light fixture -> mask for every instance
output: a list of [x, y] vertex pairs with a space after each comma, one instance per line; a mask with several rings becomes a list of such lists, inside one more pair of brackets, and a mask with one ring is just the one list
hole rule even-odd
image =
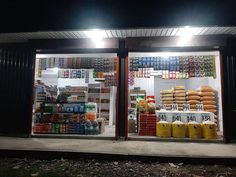
[[104, 42], [103, 40], [105, 36], [105, 31], [96, 29], [92, 29], [94, 30], [86, 31], [85, 30], [85, 35], [86, 33], [87, 37], [91, 39], [94, 44], [96, 48], [103, 48], [104, 46]]
[[196, 29], [197, 28], [191, 28], [188, 26], [185, 27], [180, 29], [178, 33], [177, 32], [177, 36], [179, 36], [179, 40], [177, 44], [179, 46], [184, 46], [188, 45], [188, 44], [192, 37]]

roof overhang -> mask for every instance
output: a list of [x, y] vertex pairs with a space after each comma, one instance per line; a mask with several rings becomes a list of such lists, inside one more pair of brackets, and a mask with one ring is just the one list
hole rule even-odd
[[103, 38], [123, 38], [134, 37], [132, 38], [141, 37], [161, 37], [159, 36], [166, 37], [181, 36], [187, 32], [190, 32], [192, 36], [221, 35], [225, 35], [236, 36], [236, 26], [226, 27], [174, 27], [152, 28], [144, 28], [122, 29], [101, 29], [94, 31], [93, 29], [89, 30], [81, 30], [59, 31], [45, 31], [33, 32], [11, 33], [0, 33], [0, 43], [6, 43], [25, 42], [36, 39], [78, 39], [91, 38], [91, 31], [95, 32], [99, 32]]

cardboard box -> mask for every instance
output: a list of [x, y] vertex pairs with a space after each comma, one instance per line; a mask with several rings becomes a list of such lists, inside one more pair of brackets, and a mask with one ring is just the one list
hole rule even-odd
[[136, 120], [129, 120], [129, 125], [128, 132], [131, 133], [135, 133], [136, 131]]

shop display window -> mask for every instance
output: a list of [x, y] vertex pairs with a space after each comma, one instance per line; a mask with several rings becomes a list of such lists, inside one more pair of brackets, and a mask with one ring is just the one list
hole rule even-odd
[[140, 53], [129, 53], [129, 69], [128, 80], [129, 88], [128, 111], [129, 137], [149, 136], [163, 138], [179, 138], [202, 139], [213, 139], [222, 138], [222, 134], [223, 128], [221, 84], [220, 65], [220, 56], [218, 51], [213, 51], [209, 52], [158, 52], [150, 53], [146, 52]]
[[35, 88], [33, 112], [32, 131], [33, 135], [47, 134], [76, 135], [104, 136], [113, 137], [115, 136], [116, 106], [116, 101], [117, 81], [116, 77], [117, 65], [116, 54], [36, 54], [35, 81], [34, 89]]

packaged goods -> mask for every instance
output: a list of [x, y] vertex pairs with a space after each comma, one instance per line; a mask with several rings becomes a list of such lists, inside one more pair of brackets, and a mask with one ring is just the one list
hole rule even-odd
[[183, 100], [175, 100], [175, 103], [178, 104], [183, 104], [187, 101]]
[[200, 96], [187, 96], [186, 99], [189, 100], [200, 100]]
[[217, 138], [216, 125], [214, 122], [210, 121], [204, 121], [202, 124], [202, 132], [203, 138], [208, 139], [215, 139]]
[[96, 118], [96, 113], [86, 113], [85, 116], [86, 119], [92, 121], [94, 121]]
[[204, 107], [204, 111], [209, 112], [216, 113], [218, 111], [215, 109], [205, 109]]
[[155, 96], [148, 96], [147, 95], [146, 100], [149, 104], [149, 102], [155, 103]]
[[160, 121], [156, 123], [156, 136], [161, 137], [171, 137], [171, 123], [166, 121]]
[[173, 101], [175, 99], [172, 97], [164, 97], [163, 96], [162, 101]]
[[174, 93], [174, 96], [177, 97], [185, 97], [186, 95], [186, 93]]
[[215, 93], [213, 92], [199, 92], [199, 95], [204, 96], [215, 96]]
[[175, 94], [180, 93], [186, 93], [186, 91], [184, 90], [175, 90], [174, 92]]
[[161, 94], [160, 96], [163, 98], [164, 97], [173, 97], [173, 94]]
[[148, 112], [151, 114], [155, 113], [156, 108], [156, 104], [154, 103], [148, 103]]
[[214, 92], [214, 89], [212, 87], [208, 86], [203, 86], [198, 89], [198, 90], [202, 92]]
[[173, 104], [173, 101], [161, 101], [161, 104]]
[[86, 113], [97, 113], [97, 103], [91, 102], [89, 102], [85, 104], [85, 109]]
[[193, 105], [200, 104], [200, 101], [196, 100], [188, 100], [187, 102], [188, 104]]
[[182, 97], [184, 96], [180, 97], [178, 96], [179, 97], [175, 97], [175, 101], [187, 100], [186, 99], [186, 97]]
[[216, 109], [217, 108], [216, 105], [210, 105], [204, 104], [204, 108], [205, 110], [212, 109]]
[[172, 136], [176, 138], [182, 138], [186, 137], [186, 126], [183, 122], [179, 121], [177, 121], [177, 120], [173, 122], [172, 125]]
[[200, 139], [202, 136], [201, 124], [198, 123], [194, 121], [190, 121], [188, 124], [188, 134], [190, 138], [195, 139]]
[[184, 90], [186, 88], [183, 86], [174, 86], [174, 90]]
[[190, 104], [190, 109], [196, 109], [196, 104]]
[[142, 113], [146, 113], [147, 111], [147, 104], [146, 100], [141, 100], [143, 99], [139, 100], [138, 105], [139, 103], [139, 111]]
[[140, 136], [155, 136], [156, 134], [156, 114], [140, 114], [139, 119], [139, 130], [138, 132]]
[[162, 94], [171, 94], [172, 93], [173, 95], [173, 90], [163, 90], [159, 92]]
[[204, 100], [201, 102], [205, 105], [216, 105], [216, 101], [210, 100]]
[[199, 95], [199, 92], [194, 90], [190, 90], [186, 92], [186, 95], [191, 96]]
[[202, 96], [201, 99], [203, 101], [215, 101], [215, 97], [213, 96]]
[[136, 120], [129, 120], [129, 133], [135, 133], [136, 131], [136, 129], [135, 124]]

